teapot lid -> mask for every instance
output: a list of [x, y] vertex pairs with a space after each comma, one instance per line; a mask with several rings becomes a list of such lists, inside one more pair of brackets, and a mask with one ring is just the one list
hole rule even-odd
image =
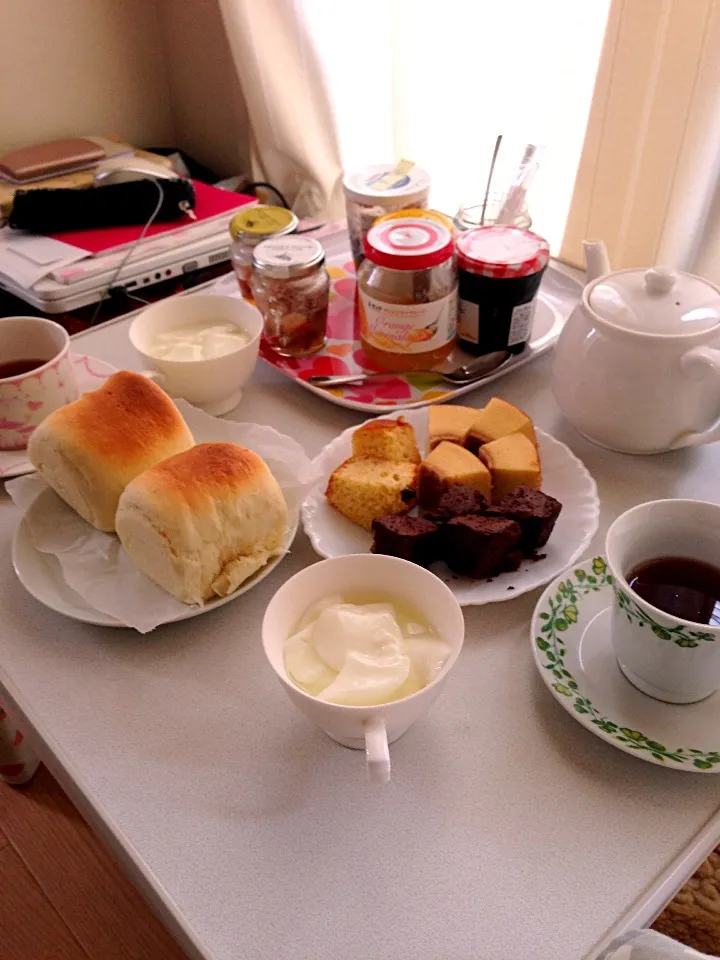
[[639, 333], [667, 335], [697, 334], [711, 329], [720, 322], [720, 295], [710, 283], [693, 276], [659, 266], [644, 270], [628, 270], [610, 274], [594, 286], [587, 298], [592, 310], [602, 318], [626, 330]]

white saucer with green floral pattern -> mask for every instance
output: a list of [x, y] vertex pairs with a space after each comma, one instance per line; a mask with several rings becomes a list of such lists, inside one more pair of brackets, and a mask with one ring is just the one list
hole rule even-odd
[[618, 667], [610, 638], [610, 617], [613, 600], [612, 578], [602, 556], [577, 565], [557, 579], [545, 590], [534, 611], [531, 627], [532, 648], [537, 666], [549, 690], [560, 704], [583, 726], [612, 745], [651, 763], [697, 773], [720, 773], [720, 691], [698, 703], [678, 705], [661, 702], [642, 693], [627, 680]]

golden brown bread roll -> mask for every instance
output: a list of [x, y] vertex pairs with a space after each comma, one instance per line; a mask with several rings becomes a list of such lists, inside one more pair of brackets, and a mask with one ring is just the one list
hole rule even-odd
[[216, 595], [227, 596], [283, 548], [287, 519], [287, 507], [281, 489], [262, 458], [254, 452], [233, 443], [206, 443], [166, 460], [141, 474], [128, 485], [121, 497], [116, 518], [117, 533], [126, 551], [141, 571], [174, 596], [186, 603], [199, 603]]
[[130, 481], [145, 470], [170, 456], [192, 447], [194, 442], [191, 432], [171, 399], [148, 378], [130, 371], [120, 371], [112, 376], [99, 388], [49, 415], [32, 434], [28, 447], [29, 459], [49, 485], [81, 516], [100, 530], [111, 532], [115, 529], [115, 516], [120, 495]]

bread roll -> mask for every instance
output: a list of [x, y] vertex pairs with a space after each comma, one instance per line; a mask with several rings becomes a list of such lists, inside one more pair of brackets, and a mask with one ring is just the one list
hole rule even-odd
[[145, 470], [166, 458], [192, 447], [194, 442], [191, 432], [170, 398], [148, 378], [130, 371], [120, 371], [112, 376], [99, 388], [49, 415], [32, 434], [28, 447], [28, 458], [48, 484], [82, 517], [100, 530], [111, 532], [115, 529], [115, 516], [120, 495], [130, 481]]
[[143, 573], [181, 601], [190, 604], [229, 594], [281, 550], [287, 524], [287, 508], [281, 489], [262, 458], [254, 452], [232, 443], [206, 443], [171, 458], [146, 471], [130, 483], [121, 496], [116, 518], [117, 533], [127, 553]]

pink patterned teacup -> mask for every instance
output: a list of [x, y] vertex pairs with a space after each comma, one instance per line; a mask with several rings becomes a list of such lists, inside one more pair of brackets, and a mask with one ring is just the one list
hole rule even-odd
[[[0, 450], [25, 449], [32, 432], [48, 414], [78, 398], [78, 387], [69, 354], [70, 341], [67, 333], [58, 323], [38, 317], [11, 317], [0, 319]], [[35, 363], [32, 369], [27, 369], [31, 360]]]

